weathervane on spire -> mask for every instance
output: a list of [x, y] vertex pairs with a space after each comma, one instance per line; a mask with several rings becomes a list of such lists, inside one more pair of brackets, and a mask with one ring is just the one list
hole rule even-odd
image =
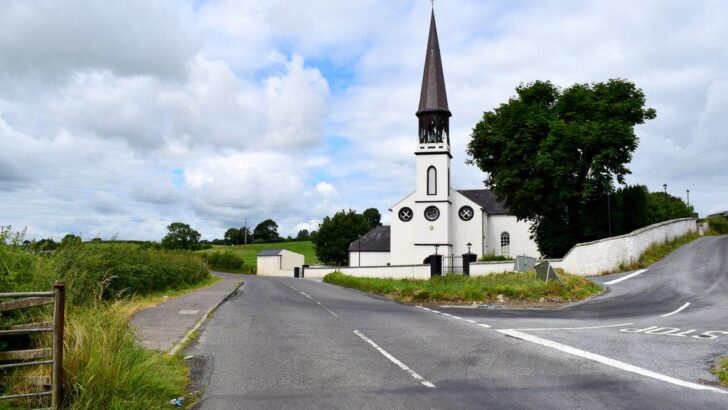
[[431, 4], [433, 9], [434, 9], [434, 4], [435, 0], [431, 0]]

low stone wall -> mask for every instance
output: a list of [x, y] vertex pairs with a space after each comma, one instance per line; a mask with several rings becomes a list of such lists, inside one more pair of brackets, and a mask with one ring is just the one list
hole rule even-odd
[[553, 267], [561, 268], [570, 273], [580, 275], [593, 275], [605, 272], [617, 270], [621, 264], [628, 264], [637, 260], [640, 256], [649, 246], [675, 238], [697, 230], [696, 220], [691, 218], [683, 218], [654, 224], [624, 235], [576, 245], [560, 260], [551, 260]]
[[470, 276], [482, 276], [489, 275], [494, 273], [511, 272], [514, 270], [515, 261], [499, 261], [495, 262], [475, 262], [470, 264]]
[[391, 266], [387, 266], [348, 267], [326, 266], [312, 266], [305, 269], [304, 277], [309, 278], [322, 278], [327, 274], [336, 271], [343, 273], [350, 276], [359, 277], [382, 278], [402, 279], [406, 278], [415, 279], [430, 279], [430, 265], [403, 265]]

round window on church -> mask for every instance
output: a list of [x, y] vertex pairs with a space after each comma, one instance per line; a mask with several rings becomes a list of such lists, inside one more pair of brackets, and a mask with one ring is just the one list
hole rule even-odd
[[425, 210], [424, 215], [426, 219], [430, 221], [434, 221], [438, 219], [440, 215], [440, 213], [439, 209], [435, 206], [428, 206]]
[[408, 222], [409, 221], [413, 218], [413, 212], [411, 208], [407, 207], [404, 207], [399, 210], [398, 215], [399, 219], [404, 222]]
[[466, 206], [461, 207], [458, 214], [460, 218], [464, 221], [468, 221], [472, 219], [474, 215], [474, 211], [472, 207], [466, 205]]

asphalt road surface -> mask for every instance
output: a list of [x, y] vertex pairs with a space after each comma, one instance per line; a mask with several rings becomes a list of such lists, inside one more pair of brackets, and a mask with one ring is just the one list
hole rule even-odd
[[709, 369], [717, 357], [728, 354], [728, 236], [704, 238], [686, 246], [646, 270], [596, 278], [609, 286], [610, 292], [595, 299], [556, 310], [408, 306], [323, 283], [302, 279], [247, 277], [242, 292], [222, 306], [204, 328], [197, 343], [187, 351], [196, 357], [195, 378], [204, 391], [200, 409], [296, 408], [459, 409], [468, 408], [523, 409], [728, 409], [728, 389], [718, 387]]

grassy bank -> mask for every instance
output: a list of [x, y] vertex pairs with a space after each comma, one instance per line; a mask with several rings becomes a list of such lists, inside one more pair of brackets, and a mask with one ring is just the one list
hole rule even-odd
[[257, 244], [241, 245], [228, 246], [220, 245], [214, 245], [211, 249], [200, 251], [206, 253], [214, 252], [229, 251], [241, 258], [246, 266], [256, 266], [256, 257], [259, 252], [266, 249], [284, 249], [304, 255], [305, 263], [310, 265], [319, 264], [318, 260], [316, 256], [313, 243], [309, 241], [294, 241], [290, 242], [284, 242]]
[[535, 278], [533, 274], [513, 272], [476, 277], [449, 275], [428, 280], [363, 278], [353, 277], [338, 273], [330, 273], [324, 278], [324, 282], [381, 295], [401, 302], [429, 302], [468, 303], [477, 302], [488, 303], [496, 301], [499, 294], [512, 301], [537, 302], [542, 298], [549, 300], [557, 298], [563, 301], [583, 299], [601, 292], [600, 286], [582, 277], [564, 274], [559, 275], [565, 283], [553, 281], [545, 282]]
[[[32, 254], [20, 247], [0, 244], [0, 289], [21, 291], [50, 289], [53, 280], [64, 280], [67, 284], [67, 307], [64, 367], [67, 375], [64, 402], [67, 409], [169, 409], [168, 401], [173, 397], [184, 396], [189, 373], [182, 359], [144, 349], [135, 343], [134, 334], [128, 323], [129, 316], [137, 309], [163, 299], [163, 295], [181, 294], [189, 289], [213, 283], [204, 262], [194, 253], [150, 249], [128, 244], [83, 245], [59, 250], [52, 254]], [[37, 309], [29, 312], [30, 317], [4, 314], [0, 319], [0, 328], [20, 319], [36, 321], [48, 320], [50, 314], [48, 310]], [[12, 392], [32, 391], [36, 388], [24, 384], [23, 374], [15, 373], [6, 383]], [[28, 400], [13, 402], [0, 402], [0, 409], [15, 408], [28, 408]], [[33, 338], [25, 348], [50, 345], [47, 336]], [[48, 368], [31, 369], [32, 375], [47, 374]], [[36, 402], [37, 407], [47, 406], [48, 402]], [[27, 340], [17, 340], [12, 343], [28, 343]]]
[[714, 370], [714, 372], [723, 385], [728, 386], [728, 355], [719, 360]]
[[655, 244], [647, 248], [640, 256], [638, 260], [630, 264], [621, 264], [618, 271], [621, 272], [645, 268], [663, 259], [671, 253], [681, 247], [702, 237], [696, 232], [692, 232], [685, 235], [663, 242]]

